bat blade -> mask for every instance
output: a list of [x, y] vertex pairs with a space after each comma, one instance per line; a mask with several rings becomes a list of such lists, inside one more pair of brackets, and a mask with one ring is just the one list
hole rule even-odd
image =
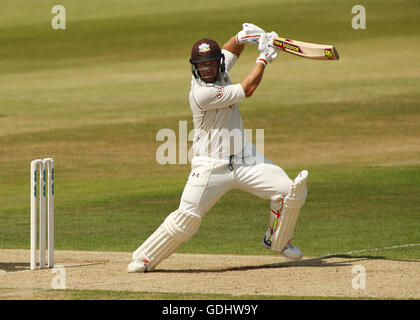
[[329, 45], [317, 44], [299, 41], [289, 39], [285, 38], [274, 38], [269, 45], [275, 48], [280, 49], [286, 52], [299, 56], [306, 58], [318, 60], [338, 60], [339, 56], [337, 51], [334, 46]]

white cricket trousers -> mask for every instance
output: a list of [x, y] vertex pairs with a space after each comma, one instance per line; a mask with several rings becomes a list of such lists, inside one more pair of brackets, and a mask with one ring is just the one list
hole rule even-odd
[[287, 193], [293, 182], [288, 176], [283, 169], [274, 164], [256, 151], [255, 146], [249, 144], [245, 147], [243, 156], [236, 156], [233, 160], [231, 166], [229, 159], [216, 159], [198, 156], [193, 159], [191, 165], [192, 169], [182, 195], [180, 203], [179, 209], [196, 214], [202, 217], [213, 207], [220, 198], [230, 190], [237, 189], [245, 191], [264, 199], [271, 200], [270, 208], [277, 210], [281, 204], [281, 200]]

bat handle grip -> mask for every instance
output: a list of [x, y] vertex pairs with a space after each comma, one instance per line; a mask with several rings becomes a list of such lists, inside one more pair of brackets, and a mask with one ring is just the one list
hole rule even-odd
[[267, 49], [268, 45], [267, 39], [267, 35], [268, 34], [265, 33], [261, 34], [258, 45], [258, 50], [261, 52]]

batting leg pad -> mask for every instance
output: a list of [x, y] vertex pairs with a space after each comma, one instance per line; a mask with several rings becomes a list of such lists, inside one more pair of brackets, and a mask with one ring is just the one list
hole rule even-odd
[[282, 252], [287, 244], [292, 238], [301, 207], [304, 205], [307, 194], [307, 183], [308, 171], [304, 170], [298, 174], [284, 199], [282, 207], [275, 225], [272, 232], [271, 243], [271, 250], [279, 252]]
[[145, 263], [148, 271], [152, 270], [162, 261], [168, 257], [184, 242], [192, 237], [198, 230], [201, 224], [201, 216], [178, 209], [170, 214], [158, 228], [132, 255], [133, 260], [140, 260]]

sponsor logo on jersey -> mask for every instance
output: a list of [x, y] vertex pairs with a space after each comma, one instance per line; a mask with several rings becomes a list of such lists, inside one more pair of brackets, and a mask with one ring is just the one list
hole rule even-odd
[[224, 91], [223, 87], [221, 87], [218, 89], [217, 98], [218, 99], [219, 99], [223, 97]]

